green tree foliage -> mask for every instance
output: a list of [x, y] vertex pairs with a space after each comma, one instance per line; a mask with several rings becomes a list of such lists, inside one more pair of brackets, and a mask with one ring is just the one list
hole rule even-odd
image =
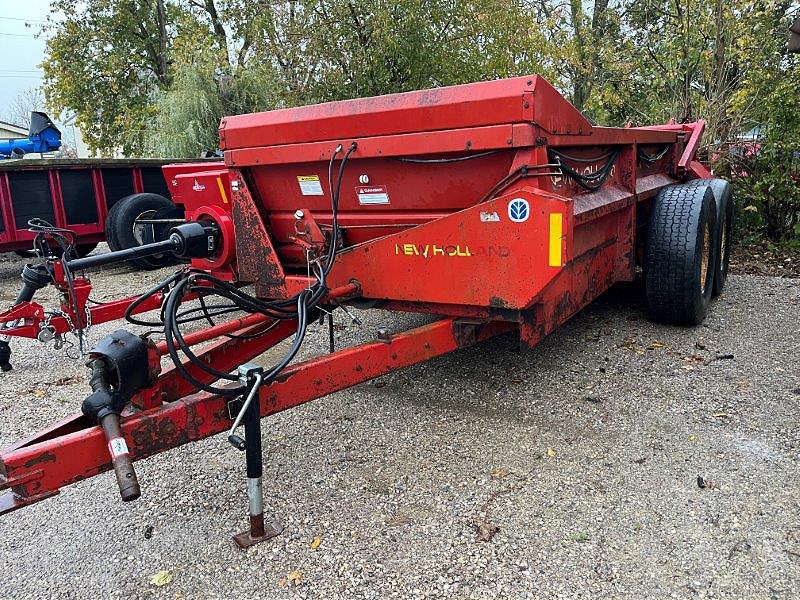
[[[790, 129], [797, 100], [794, 93], [777, 94], [796, 74], [786, 51], [786, 29], [798, 3], [786, 0], [232, 0], [53, 0], [53, 7], [63, 18], [52, 21], [44, 69], [46, 98], [54, 111], [74, 113], [89, 145], [98, 154], [120, 153], [191, 157], [216, 145], [218, 122], [223, 115], [540, 72], [594, 122], [611, 125], [707, 119], [705, 156], [715, 160], [718, 172], [729, 173], [740, 133], [756, 127], [765, 132], [764, 153], [775, 151], [791, 163], [796, 160], [777, 133]], [[746, 186], [755, 199], [779, 188], [750, 180]], [[745, 171], [754, 178], [766, 164]]]

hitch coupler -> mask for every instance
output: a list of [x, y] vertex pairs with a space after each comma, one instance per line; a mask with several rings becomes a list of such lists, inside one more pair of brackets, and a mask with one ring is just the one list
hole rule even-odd
[[139, 483], [134, 469], [127, 444], [122, 434], [120, 423], [120, 414], [126, 402], [119, 392], [111, 390], [108, 378], [108, 371], [105, 360], [101, 358], [93, 358], [88, 364], [92, 371], [90, 382], [93, 393], [84, 400], [82, 407], [84, 414], [95, 420], [103, 430], [107, 441], [122, 500], [127, 502], [138, 499], [141, 494]]

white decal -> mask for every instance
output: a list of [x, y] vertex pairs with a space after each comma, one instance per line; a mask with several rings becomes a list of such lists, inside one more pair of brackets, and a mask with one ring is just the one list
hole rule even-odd
[[362, 205], [370, 205], [389, 204], [390, 202], [388, 192], [385, 186], [381, 185], [374, 186], [363, 186], [355, 187], [359, 202]]
[[497, 211], [490, 212], [484, 211], [480, 211], [480, 222], [499, 222], [500, 218]]
[[297, 180], [300, 188], [301, 194], [305, 196], [320, 196], [324, 195], [319, 176], [315, 175], [310, 176], [297, 176]]
[[125, 440], [120, 437], [111, 439], [108, 443], [108, 448], [113, 460], [120, 456], [130, 454]]

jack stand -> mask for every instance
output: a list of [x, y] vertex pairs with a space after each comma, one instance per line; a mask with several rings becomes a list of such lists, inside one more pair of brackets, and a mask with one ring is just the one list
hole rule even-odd
[[[240, 381], [244, 384], [247, 391], [246, 399], [229, 433], [229, 441], [237, 448], [245, 451], [246, 457], [247, 485], [249, 516], [250, 526], [248, 530], [233, 536], [233, 540], [241, 548], [247, 548], [256, 544], [273, 538], [283, 532], [284, 526], [276, 520], [265, 526], [264, 521], [262, 479], [263, 465], [260, 419], [260, 404], [258, 398], [258, 392], [262, 381], [263, 369], [257, 365], [246, 364], [239, 367]], [[233, 433], [242, 420], [245, 428], [245, 440]]]

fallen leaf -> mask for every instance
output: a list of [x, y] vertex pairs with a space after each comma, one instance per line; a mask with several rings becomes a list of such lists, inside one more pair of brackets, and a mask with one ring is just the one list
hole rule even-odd
[[551, 458], [556, 456], [556, 452], [552, 447], [548, 447], [546, 453], [548, 457], [552, 457]]
[[34, 395], [36, 398], [40, 398], [40, 399], [45, 397], [46, 393], [43, 389], [37, 389], [34, 391]]
[[158, 587], [162, 587], [171, 583], [173, 579], [173, 575], [169, 571], [165, 570], [161, 570], [152, 577], [150, 581], [154, 585]]
[[497, 468], [493, 470], [492, 469], [491, 476], [494, 479], [502, 479], [506, 477], [509, 473], [510, 472], [506, 469], [501, 467], [502, 468]]
[[291, 583], [295, 586], [297, 586], [301, 583], [302, 577], [302, 573], [299, 569], [295, 569], [287, 575], [287, 581]]
[[570, 536], [572, 540], [581, 543], [588, 541], [591, 539], [589, 534], [585, 532], [580, 531], [574, 533]]
[[499, 527], [493, 524], [488, 523], [484, 521], [480, 521], [479, 523], [475, 523], [479, 541], [490, 542], [494, 535], [499, 531]]
[[320, 546], [322, 541], [320, 537], [314, 537], [310, 545], [311, 549], [313, 550], [317, 550]]
[[664, 344], [658, 341], [655, 341], [648, 345], [648, 349], [653, 350], [661, 349], [666, 347], [666, 344]]
[[752, 205], [745, 206], [743, 210], [750, 212], [758, 212], [758, 210], [756, 206]]

